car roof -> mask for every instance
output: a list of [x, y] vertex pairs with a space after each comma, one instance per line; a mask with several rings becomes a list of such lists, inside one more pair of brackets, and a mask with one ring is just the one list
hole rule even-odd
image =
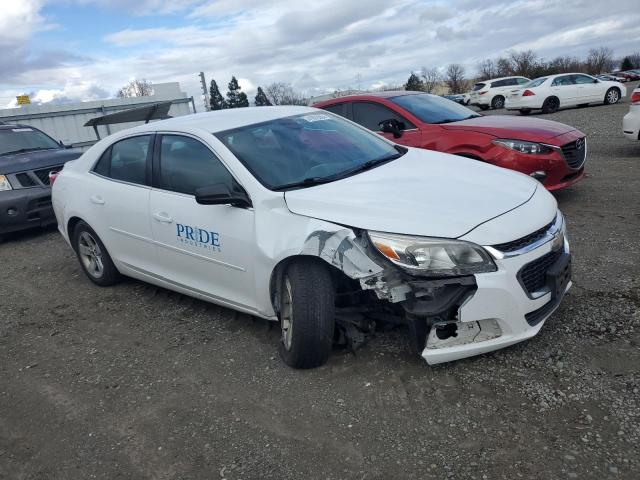
[[313, 104], [313, 106], [322, 105], [326, 105], [359, 99], [371, 99], [375, 98], [388, 99], [402, 96], [415, 95], [429, 95], [428, 93], [419, 91], [395, 90], [397, 91], [368, 92], [347, 95], [317, 102]]
[[483, 80], [476, 82], [476, 84], [481, 83], [485, 83], [503, 80], [505, 79], [516, 78], [529, 78], [519, 75], [513, 75], [509, 76], [490, 79]]
[[299, 106], [270, 106], [268, 107], [246, 107], [213, 111], [175, 117], [135, 127], [126, 131], [149, 132], [168, 130], [195, 129], [207, 131], [213, 133], [294, 115], [317, 112], [313, 107]]

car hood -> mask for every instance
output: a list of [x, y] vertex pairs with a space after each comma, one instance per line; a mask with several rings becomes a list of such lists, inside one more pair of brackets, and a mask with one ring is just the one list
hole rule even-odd
[[82, 152], [78, 150], [60, 148], [58, 149], [41, 150], [9, 155], [0, 155], [0, 174], [8, 174], [60, 165], [72, 160], [76, 159], [82, 155]]
[[529, 200], [540, 184], [528, 176], [478, 161], [432, 151], [410, 148], [406, 154], [399, 159], [350, 177], [326, 184], [285, 192], [285, 199], [290, 212], [357, 228], [412, 235], [454, 238], [461, 236], [483, 223], [516, 208]]
[[570, 126], [557, 122], [543, 119], [531, 118], [527, 118], [509, 115], [487, 115], [448, 124], [443, 124], [442, 127], [447, 130], [461, 130], [478, 132], [488, 134], [500, 138], [518, 139], [528, 141], [538, 141], [547, 140], [577, 129]]

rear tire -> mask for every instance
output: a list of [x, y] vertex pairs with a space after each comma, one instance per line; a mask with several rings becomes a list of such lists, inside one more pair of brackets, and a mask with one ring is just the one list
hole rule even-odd
[[608, 105], [613, 104], [617, 104], [620, 99], [620, 90], [614, 87], [608, 89], [605, 95], [604, 104]]
[[283, 277], [280, 289], [280, 319], [282, 335], [279, 351], [281, 357], [286, 364], [296, 369], [307, 369], [322, 366], [328, 359], [332, 349], [335, 320], [335, 291], [329, 268], [313, 259], [300, 259], [289, 265]]
[[94, 230], [84, 221], [79, 221], [75, 227], [73, 237], [73, 246], [81, 266], [89, 279], [94, 283], [100, 286], [110, 286], [118, 282], [122, 278], [114, 264], [106, 248]]
[[554, 113], [558, 111], [560, 106], [559, 98], [555, 97], [548, 97], [544, 102], [542, 108], [542, 112], [547, 114], [550, 113]]
[[505, 100], [504, 96], [498, 95], [492, 99], [492, 101], [491, 105], [493, 109], [500, 109], [504, 108]]
[[519, 112], [520, 114], [525, 116], [530, 114], [531, 112], [531, 110], [525, 109], [520, 109]]

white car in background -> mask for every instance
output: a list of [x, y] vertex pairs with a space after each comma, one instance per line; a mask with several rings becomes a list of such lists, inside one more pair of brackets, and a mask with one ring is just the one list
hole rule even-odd
[[516, 76], [486, 80], [476, 83], [470, 93], [469, 104], [477, 106], [483, 110], [486, 110], [490, 108], [497, 109], [503, 108], [507, 94], [516, 87], [524, 85], [530, 81], [528, 78]]
[[564, 107], [583, 106], [594, 103], [615, 104], [626, 95], [626, 89], [621, 83], [614, 81], [603, 81], [589, 75], [580, 73], [568, 73], [537, 78], [518, 89], [512, 89], [507, 96], [505, 106], [507, 110], [519, 110], [522, 115], [528, 114], [533, 110], [540, 110], [544, 113], [552, 113]]
[[640, 141], [640, 86], [633, 91], [631, 98], [631, 104], [629, 113], [623, 118], [623, 132], [625, 136], [631, 140]]
[[535, 336], [570, 288], [571, 262], [564, 220], [553, 197], [536, 179], [482, 162], [418, 148], [404, 148], [335, 114], [306, 107], [255, 107], [188, 115], [120, 131], [96, 143], [80, 159], [67, 163], [53, 181], [53, 204], [60, 232], [73, 249], [88, 278], [99, 286], [112, 285], [122, 274], [279, 323], [282, 331], [280, 353], [286, 364], [300, 369], [321, 366], [330, 356], [335, 329], [342, 333], [369, 327], [376, 318], [396, 318], [407, 325], [413, 347], [431, 364], [454, 360], [502, 348]]

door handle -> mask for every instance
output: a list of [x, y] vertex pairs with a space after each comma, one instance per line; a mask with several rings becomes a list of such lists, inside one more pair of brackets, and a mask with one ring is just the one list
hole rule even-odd
[[158, 212], [160, 213], [155, 213], [152, 215], [154, 219], [160, 222], [167, 223], [171, 223], [174, 221], [173, 220], [167, 213], [163, 212]]
[[95, 196], [90, 197], [90, 201], [95, 204], [100, 205], [105, 204], [105, 200], [100, 196], [99, 195], [95, 195]]

